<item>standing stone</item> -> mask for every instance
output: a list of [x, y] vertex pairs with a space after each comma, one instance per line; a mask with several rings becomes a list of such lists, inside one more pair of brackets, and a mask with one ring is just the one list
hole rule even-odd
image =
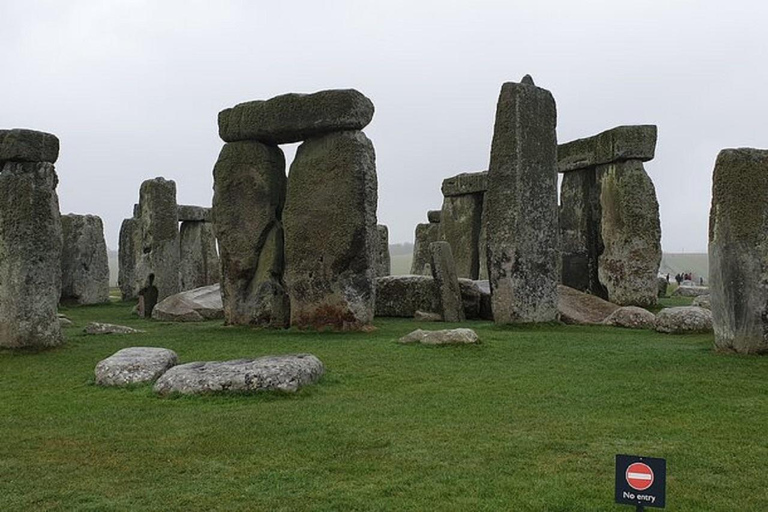
[[54, 167], [51, 163], [35, 162], [25, 163], [8, 161], [4, 163], [0, 172], [0, 346], [13, 348], [20, 347], [45, 347], [58, 345], [63, 342], [57, 311], [61, 288], [62, 227], [56, 188], [58, 180]]
[[283, 282], [284, 263], [282, 214], [286, 190], [285, 161], [283, 153], [278, 147], [251, 141], [224, 144], [214, 169], [214, 187], [213, 210], [214, 226], [220, 250], [221, 278], [221, 290], [226, 323], [279, 328], [287, 327], [289, 319], [289, 305]]
[[747, 353], [768, 353], [768, 150], [741, 148], [722, 150], [717, 157], [713, 177], [713, 187], [709, 226], [709, 280], [711, 292], [710, 299], [715, 337], [715, 345], [718, 349]]
[[598, 272], [600, 283], [605, 286], [610, 301], [621, 306], [632, 305], [646, 307], [656, 305], [658, 292], [657, 276], [661, 258], [661, 231], [659, 217], [659, 209], [654, 186], [639, 159], [597, 166], [597, 171], [601, 185], [600, 203], [602, 208], [601, 233], [604, 249], [599, 257]]
[[546, 322], [557, 320], [557, 286], [560, 275], [560, 262], [557, 209], [556, 142], [556, 109], [554, 99], [549, 91], [536, 87], [528, 75], [520, 83], [503, 83], [498, 103], [490, 160], [486, 198], [488, 269], [491, 288], [494, 319], [496, 323]]
[[459, 322], [465, 320], [463, 301], [455, 264], [450, 244], [446, 242], [432, 242], [429, 247], [432, 262], [431, 271], [438, 291], [440, 310], [443, 320], [447, 322]]
[[429, 224], [417, 224], [415, 231], [411, 270], [411, 275], [431, 275], [429, 246], [433, 242], [439, 241], [441, 234], [440, 226], [441, 214], [436, 215], [437, 211], [429, 211], [428, 216]]
[[179, 276], [180, 256], [178, 219], [176, 199], [176, 185], [174, 181], [160, 177], [144, 181], [140, 188], [140, 207], [141, 255], [136, 268], [135, 278], [136, 284], [140, 289], [149, 285], [150, 276], [154, 276], [154, 284], [158, 292], [158, 301], [179, 292], [180, 283]]
[[131, 300], [138, 297], [138, 293], [143, 286], [141, 280], [137, 278], [137, 267], [142, 255], [141, 230], [141, 225], [140, 220], [136, 217], [124, 219], [119, 234], [118, 259], [118, 285], [121, 291], [122, 301]]
[[444, 197], [440, 225], [441, 239], [447, 241], [451, 246], [459, 277], [471, 279], [478, 279], [480, 272], [480, 242], [482, 227], [484, 195], [487, 185], [487, 172], [465, 173], [445, 179], [441, 187]]
[[63, 245], [61, 263], [62, 283], [61, 300], [74, 300], [79, 304], [94, 304], [109, 302], [109, 273], [107, 247], [104, 237], [102, 220], [98, 216], [69, 214], [62, 216]]
[[286, 283], [291, 304], [291, 325], [301, 328], [329, 328], [345, 330], [359, 330], [368, 328], [373, 320], [375, 299], [375, 265], [377, 241], [376, 223], [377, 185], [374, 147], [364, 133], [357, 131], [344, 131], [306, 140], [298, 149], [288, 177], [287, 196], [283, 217], [285, 228]]
[[378, 225], [377, 228], [378, 238], [376, 266], [376, 277], [383, 277], [391, 274], [391, 260], [389, 250], [389, 239], [387, 226], [383, 225]]
[[181, 223], [180, 234], [180, 286], [182, 291], [193, 289], [214, 284], [219, 282], [219, 262], [213, 225], [207, 222], [187, 221]]

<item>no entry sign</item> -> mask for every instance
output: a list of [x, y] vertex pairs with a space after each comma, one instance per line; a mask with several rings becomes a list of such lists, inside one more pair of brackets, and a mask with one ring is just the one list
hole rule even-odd
[[665, 508], [665, 498], [666, 463], [665, 459], [629, 455], [616, 455], [615, 502], [622, 504], [635, 505], [640, 511], [644, 507]]

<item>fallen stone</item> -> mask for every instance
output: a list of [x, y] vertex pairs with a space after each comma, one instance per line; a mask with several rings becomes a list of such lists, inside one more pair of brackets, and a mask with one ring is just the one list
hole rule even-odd
[[635, 306], [625, 306], [617, 309], [604, 320], [603, 324], [611, 326], [635, 329], [654, 329], [656, 322], [656, 316], [648, 310]]
[[298, 148], [289, 173], [283, 220], [285, 228], [285, 281], [290, 301], [291, 326], [301, 328], [347, 330], [364, 330], [370, 327], [374, 316], [375, 294], [375, 263], [378, 236], [376, 227], [377, 179], [373, 143], [360, 131], [343, 131], [307, 140]]
[[128, 334], [143, 333], [145, 331], [119, 325], [95, 322], [90, 322], [84, 329], [85, 334], [92, 335], [115, 334]]
[[206, 207], [190, 205], [178, 205], [177, 208], [178, 218], [179, 222], [191, 221], [192, 222], [212, 222], [212, 209]]
[[711, 294], [702, 294], [704, 295], [699, 295], [694, 298], [691, 305], [694, 306], [701, 307], [707, 309], [712, 310], [711, 303]]
[[672, 294], [672, 296], [687, 297], [696, 297], [700, 295], [705, 295], [710, 293], [709, 287], [695, 286], [679, 286]]
[[104, 386], [124, 386], [154, 381], [172, 367], [178, 364], [178, 355], [173, 351], [165, 348], [147, 347], [132, 347], [122, 349], [97, 364], [95, 368], [95, 380], [97, 385]]
[[606, 319], [620, 307], [593, 295], [581, 292], [563, 285], [558, 285], [558, 310], [560, 314], [560, 320], [567, 324], [592, 325], [602, 324]]
[[159, 321], [176, 322], [192, 322], [224, 318], [224, 310], [219, 283], [186, 291], [168, 297], [159, 303], [153, 308], [152, 318]]
[[349, 130], [361, 130], [371, 122], [374, 112], [374, 106], [370, 99], [354, 89], [320, 91], [312, 94], [286, 94], [269, 99], [246, 102], [222, 111], [218, 116], [219, 136], [226, 142], [253, 140], [269, 144], [280, 144], [297, 142], [334, 132]]
[[74, 325], [72, 321], [71, 320], [67, 318], [59, 317], [58, 319], [59, 323], [62, 328], [66, 327], [70, 327]]
[[109, 275], [108, 256], [102, 220], [97, 216], [68, 214], [61, 217], [63, 236], [63, 244], [61, 262], [61, 271], [62, 279], [61, 300], [70, 300], [82, 305], [89, 304], [96, 304], [109, 302]]
[[54, 134], [25, 129], [12, 129], [10, 130], [0, 130], [0, 164], [6, 161], [21, 162], [40, 162], [55, 163], [59, 154], [59, 140]]
[[662, 309], [656, 316], [656, 331], [669, 334], [679, 334], [708, 333], [713, 332], [712, 315], [712, 311], [699, 307], [689, 306]]
[[231, 393], [270, 391], [296, 392], [303, 387], [317, 382], [324, 373], [323, 363], [313, 355], [307, 354], [269, 356], [252, 359], [244, 359], [220, 362], [194, 362], [173, 367], [157, 380], [154, 388], [155, 393], [165, 396], [178, 393], [185, 395], [226, 392]]
[[439, 310], [445, 322], [460, 322], [465, 320], [462, 296], [450, 245], [446, 242], [433, 242], [430, 246], [431, 262], [432, 260], [431, 270], [438, 293]]
[[443, 345], [466, 344], [476, 344], [480, 342], [478, 335], [472, 329], [464, 328], [458, 328], [456, 329], [449, 329], [434, 331], [429, 331], [418, 329], [399, 339], [398, 342], [403, 344], [416, 343], [427, 345]]
[[[437, 287], [433, 278], [429, 276], [408, 275], [380, 277], [376, 281], [376, 297], [375, 316], [380, 317], [393, 317], [412, 318], [417, 311], [424, 311], [435, 312], [440, 310], [439, 300]], [[459, 279], [465, 318], [470, 319], [477, 319], [481, 312], [483, 293], [474, 281], [466, 279]]]
[[619, 126], [591, 137], [576, 140], [559, 145], [557, 149], [557, 168], [560, 173], [593, 167], [599, 165], [629, 160], [647, 161], [654, 158], [657, 138], [657, 127], [653, 125], [639, 125], [635, 126]]
[[414, 312], [414, 321], [427, 322], [442, 322], [443, 320], [442, 316], [438, 313], [427, 312], [419, 311]]
[[557, 153], [556, 130], [556, 108], [554, 99], [549, 91], [527, 84], [510, 82], [502, 85], [497, 107], [488, 175], [488, 188], [485, 194], [485, 221], [486, 227], [488, 272], [491, 285], [494, 321], [501, 324], [556, 321], [558, 314], [557, 285], [560, 279], [560, 257], [556, 165]]
[[488, 171], [464, 173], [443, 180], [441, 188], [443, 195], [446, 197], [470, 194], [483, 193], [487, 190], [488, 184]]
[[56, 188], [58, 181], [53, 164], [47, 163], [29, 163], [5, 162], [0, 173], [0, 346], [10, 348], [33, 347], [51, 347], [63, 343], [60, 324], [57, 319], [57, 309], [61, 292], [62, 227]]

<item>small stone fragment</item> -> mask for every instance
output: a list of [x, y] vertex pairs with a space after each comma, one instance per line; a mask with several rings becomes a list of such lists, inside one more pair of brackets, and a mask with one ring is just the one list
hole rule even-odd
[[115, 334], [128, 334], [143, 333], [144, 331], [124, 326], [106, 323], [90, 322], [84, 329], [85, 334], [92, 335]]
[[398, 342], [403, 344], [416, 343], [427, 345], [443, 345], [466, 344], [476, 344], [480, 342], [478, 335], [472, 329], [464, 328], [458, 328], [456, 329], [449, 329], [434, 331], [429, 331], [418, 329], [399, 339]]
[[426, 312], [418, 310], [414, 313], [414, 321], [427, 322], [442, 322], [443, 320], [442, 316], [438, 313]]

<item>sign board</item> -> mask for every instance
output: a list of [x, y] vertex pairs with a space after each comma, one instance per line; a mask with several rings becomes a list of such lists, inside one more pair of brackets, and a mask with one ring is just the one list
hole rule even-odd
[[616, 503], [637, 506], [639, 510], [645, 507], [664, 508], [666, 499], [666, 463], [665, 459], [627, 455], [616, 455], [615, 498]]

